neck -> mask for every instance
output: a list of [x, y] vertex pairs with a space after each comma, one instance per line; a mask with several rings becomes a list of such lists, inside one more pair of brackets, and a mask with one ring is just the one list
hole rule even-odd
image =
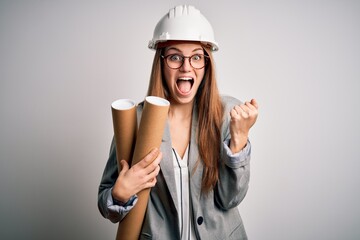
[[193, 106], [193, 100], [192, 102], [184, 104], [173, 103], [172, 102], [170, 106], [169, 117], [171, 119], [175, 118], [180, 119], [187, 119], [191, 118], [192, 114]]

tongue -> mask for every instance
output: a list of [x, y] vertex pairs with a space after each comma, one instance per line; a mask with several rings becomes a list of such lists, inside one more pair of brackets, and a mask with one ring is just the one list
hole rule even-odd
[[183, 93], [188, 93], [191, 89], [191, 85], [190, 81], [187, 81], [179, 80], [177, 83], [179, 90]]

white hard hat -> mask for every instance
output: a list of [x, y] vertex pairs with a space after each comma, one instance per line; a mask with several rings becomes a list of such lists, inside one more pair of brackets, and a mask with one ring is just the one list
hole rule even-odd
[[156, 49], [159, 42], [165, 42], [170, 40], [191, 41], [198, 41], [206, 44], [211, 46], [212, 51], [217, 51], [219, 47], [217, 43], [214, 38], [214, 33], [212, 27], [206, 18], [201, 14], [199, 10], [192, 6], [188, 5], [179, 5], [169, 10], [169, 13], [160, 19], [154, 30], [153, 39], [149, 41], [148, 47], [151, 49]]

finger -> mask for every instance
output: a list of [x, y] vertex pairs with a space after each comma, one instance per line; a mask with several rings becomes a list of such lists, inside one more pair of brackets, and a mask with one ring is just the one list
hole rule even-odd
[[247, 119], [248, 118], [250, 114], [245, 111], [244, 110], [241, 114], [241, 116], [243, 119]]
[[233, 109], [234, 109], [236, 113], [233, 116], [233, 117], [238, 119], [241, 118], [247, 118], [248, 116], [248, 114], [249, 110], [247, 106], [243, 104], [239, 105], [235, 105]]
[[234, 108], [234, 109], [237, 113], [238, 114], [240, 115], [243, 110], [241, 106], [242, 105], [236, 105]]
[[150, 151], [150, 153], [145, 156], [137, 165], [142, 168], [146, 168], [158, 155], [159, 154], [159, 150], [156, 148], [154, 148], [154, 149]]
[[150, 180], [154, 178], [156, 178], [156, 177], [159, 173], [161, 168], [160, 168], [159, 164], [154, 170], [154, 171], [148, 174], [148, 179], [150, 179]]
[[242, 111], [241, 110], [241, 115], [244, 117], [248, 117], [249, 115], [250, 110], [245, 104], [241, 104], [240, 107]]
[[251, 99], [251, 103], [257, 110], [258, 108], [258, 104], [256, 100], [257, 99]]
[[150, 179], [149, 181], [145, 183], [144, 188], [147, 188], [154, 187], [157, 182], [156, 176], [155, 178]]
[[235, 109], [235, 107], [231, 109], [230, 114], [231, 118], [235, 118], [238, 117], [238, 113]]
[[145, 169], [145, 173], [148, 174], [152, 173], [155, 169], [159, 167], [160, 162], [162, 158], [162, 152], [159, 152], [158, 156], [155, 158], [153, 162], [148, 165]]
[[150, 151], [150, 153], [144, 158], [146, 159], [144, 159], [147, 164], [150, 164], [159, 154], [159, 150], [156, 148], [154, 148], [154, 149]]
[[245, 105], [250, 109], [248, 110], [254, 111], [258, 109], [253, 105], [252, 104], [252, 103], [247, 101], [246, 103], [245, 101]]

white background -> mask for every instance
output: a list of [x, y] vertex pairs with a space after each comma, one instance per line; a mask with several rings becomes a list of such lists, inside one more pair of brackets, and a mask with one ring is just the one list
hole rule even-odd
[[[102, 218], [97, 209], [97, 189], [107, 158], [112, 135], [111, 102], [119, 98], [131, 98], [137, 102], [142, 101], [146, 93], [154, 52], [146, 49], [155, 25], [171, 6], [190, 1], [94, 1], [8, 1], [0, 0], [0, 239], [114, 239], [117, 226]], [[294, 240], [299, 239], [360, 239], [360, 233], [360, 149], [360, 95], [360, 2], [347, 0], [282, 0], [200, 1], [191, 1], [212, 23], [220, 49], [215, 55], [220, 92], [245, 100], [256, 97], [260, 105], [260, 116], [251, 133], [253, 148], [250, 189], [240, 208], [244, 223], [250, 239]]]

